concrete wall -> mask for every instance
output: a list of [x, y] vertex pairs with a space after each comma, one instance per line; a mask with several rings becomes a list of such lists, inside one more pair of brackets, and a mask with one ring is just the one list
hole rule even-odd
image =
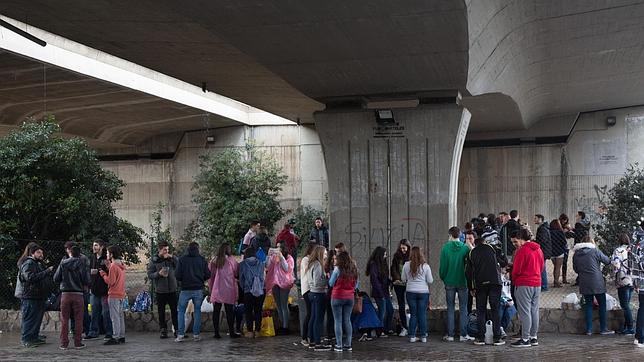
[[[463, 150], [459, 182], [458, 211], [460, 225], [481, 212], [497, 212], [517, 209], [524, 220], [530, 222], [534, 213], [540, 213], [551, 219], [564, 212], [571, 216], [578, 210], [585, 211], [593, 223], [599, 220], [602, 207], [607, 201], [606, 193], [623, 174], [629, 164], [637, 162], [644, 165], [644, 107], [629, 108], [585, 113], [581, 114], [566, 144], [544, 145], [528, 145], [508, 147], [468, 148]], [[608, 127], [605, 119], [610, 116], [616, 116], [617, 122], [616, 126]]]
[[[322, 208], [326, 207], [327, 186], [325, 164], [319, 139], [314, 128], [303, 126], [276, 126], [244, 127], [240, 126], [206, 131], [187, 132], [177, 142], [175, 159], [161, 160], [105, 161], [101, 163], [103, 167], [116, 173], [127, 184], [123, 190], [123, 199], [115, 204], [117, 214], [148, 232], [152, 214], [159, 202], [166, 204], [164, 219], [165, 225], [170, 225], [173, 236], [180, 237], [183, 233], [185, 228], [196, 215], [196, 207], [192, 200], [192, 189], [193, 179], [199, 171], [199, 156], [211, 152], [217, 152], [227, 147], [244, 145], [246, 141], [255, 140], [257, 145], [275, 156], [288, 178], [280, 197], [283, 208], [293, 209], [302, 204]], [[171, 148], [161, 138], [152, 142], [158, 142], [161, 151], [166, 152]], [[209, 145], [205, 139], [207, 134], [215, 136], [215, 142]], [[139, 148], [150, 152], [156, 151], [157, 147], [148, 145]], [[176, 137], [166, 137], [170, 141]]]
[[[397, 109], [393, 111], [396, 124], [390, 129], [378, 128], [373, 111], [344, 111], [315, 113], [316, 125], [323, 144], [326, 159], [329, 183], [331, 238], [333, 242], [345, 242], [362, 271], [372, 250], [379, 246], [387, 247], [391, 256], [401, 238], [405, 238], [424, 248], [432, 268], [437, 271], [440, 248], [446, 236], [446, 226], [450, 221], [450, 210], [455, 210], [456, 190], [451, 180], [457, 180], [460, 152], [469, 120], [469, 112], [454, 104], [450, 105], [422, 106], [414, 109]], [[443, 292], [439, 282], [433, 287], [432, 298], [438, 301]], [[455, 194], [450, 197], [450, 190]]]

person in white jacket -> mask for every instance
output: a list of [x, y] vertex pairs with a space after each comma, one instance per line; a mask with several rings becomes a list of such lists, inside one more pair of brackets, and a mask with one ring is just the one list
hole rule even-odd
[[[406, 283], [406, 297], [410, 310], [409, 332], [410, 342], [416, 342], [420, 338], [421, 342], [426, 343], [428, 330], [426, 313], [429, 301], [430, 290], [429, 286], [433, 281], [431, 269], [419, 247], [416, 246], [411, 248], [410, 260], [404, 263], [402, 274], [402, 281]], [[415, 328], [418, 326], [418, 334]]]
[[633, 318], [630, 306], [630, 301], [633, 291], [633, 283], [628, 266], [628, 259], [630, 239], [628, 235], [624, 233], [619, 235], [618, 240], [621, 245], [614, 250], [611, 258], [611, 262], [615, 277], [615, 282], [618, 289], [618, 296], [621, 307], [623, 311], [625, 321], [623, 327], [617, 332], [620, 334], [629, 335], [633, 335], [635, 332], [633, 324]]

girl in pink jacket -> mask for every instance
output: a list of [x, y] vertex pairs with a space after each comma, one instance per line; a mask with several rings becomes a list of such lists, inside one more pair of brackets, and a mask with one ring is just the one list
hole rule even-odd
[[220, 313], [222, 305], [224, 305], [230, 338], [237, 338], [242, 335], [235, 333], [234, 324], [234, 305], [238, 297], [238, 288], [237, 284], [238, 270], [238, 264], [232, 253], [230, 244], [224, 243], [219, 247], [216, 257], [212, 259], [209, 265], [211, 276], [209, 280], [210, 300], [214, 307], [213, 320], [215, 338], [221, 338], [219, 331]]
[[268, 272], [267, 272], [265, 285], [267, 291], [272, 292], [277, 306], [279, 318], [283, 326], [278, 330], [278, 334], [288, 334], [289, 313], [288, 304], [288, 299], [290, 291], [294, 283], [294, 262], [293, 258], [288, 251], [285, 243], [278, 243], [277, 246], [280, 250], [275, 252], [269, 251]]

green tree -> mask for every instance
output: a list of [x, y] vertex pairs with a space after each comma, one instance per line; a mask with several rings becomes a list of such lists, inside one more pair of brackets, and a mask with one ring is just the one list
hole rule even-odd
[[622, 233], [626, 233], [630, 236], [633, 232], [641, 223], [644, 216], [644, 170], [636, 164], [629, 167], [622, 178], [608, 191], [608, 198], [607, 211], [604, 218], [600, 224], [593, 226], [599, 237], [599, 247], [605, 254], [610, 255], [618, 245], [618, 236]]
[[198, 226], [196, 234], [205, 246], [205, 250], [212, 250], [223, 242], [228, 242], [236, 245], [247, 230], [251, 220], [258, 220], [271, 231], [274, 223], [284, 216], [284, 211], [278, 202], [278, 196], [287, 179], [278, 163], [268, 154], [250, 143], [244, 148], [229, 148], [219, 152], [206, 154], [200, 158], [200, 172], [195, 178], [193, 201], [198, 205]]
[[[88, 253], [93, 239], [100, 238], [111, 244], [118, 244], [124, 251], [126, 262], [138, 262], [137, 250], [143, 245], [140, 229], [116, 216], [111, 203], [122, 198], [121, 188], [125, 184], [111, 172], [102, 169], [94, 151], [81, 138], [63, 138], [55, 135], [60, 129], [51, 115], [43, 122], [24, 122], [19, 129], [0, 139], [0, 229], [0, 248], [3, 253], [0, 263], [0, 269], [3, 273], [0, 279], [13, 290], [16, 272], [16, 259], [26, 243], [33, 240], [43, 244], [49, 262], [56, 265], [64, 253], [62, 245], [67, 240], [78, 240]], [[0, 307], [16, 302], [11, 294], [11, 300], [0, 300]]]

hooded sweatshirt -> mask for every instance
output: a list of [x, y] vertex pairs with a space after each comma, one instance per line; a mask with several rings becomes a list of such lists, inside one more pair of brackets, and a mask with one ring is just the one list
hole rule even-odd
[[204, 282], [210, 278], [211, 274], [208, 268], [208, 264], [204, 257], [200, 255], [198, 247], [188, 247], [186, 253], [178, 259], [175, 275], [176, 280], [181, 283], [182, 290], [203, 290]]
[[604, 254], [592, 243], [579, 243], [574, 246], [573, 265], [573, 269], [578, 275], [578, 281], [580, 294], [587, 295], [602, 294], [606, 292], [606, 287], [600, 264], [610, 265], [610, 259]]
[[259, 277], [259, 282], [263, 285], [265, 284], [265, 280], [264, 265], [259, 259], [253, 256], [254, 257], [245, 258], [239, 265], [239, 282], [242, 288], [244, 293], [251, 293], [254, 277], [257, 276]]
[[515, 252], [512, 269], [512, 282], [515, 286], [540, 287], [541, 285], [541, 274], [544, 267], [544, 258], [539, 243], [528, 241]]
[[62, 260], [57, 269], [54, 275], [54, 280], [56, 283], [60, 283], [60, 291], [64, 293], [78, 293], [82, 294], [85, 289], [90, 283], [90, 278], [89, 271], [85, 262], [78, 257], [71, 257]]
[[108, 298], [115, 299], [121, 299], [125, 298], [125, 271], [126, 267], [121, 260], [116, 259], [111, 262], [109, 266], [109, 273], [105, 273], [105, 272], [101, 270], [100, 273], [103, 279], [108, 286]]
[[451, 240], [446, 243], [441, 250], [440, 259], [439, 275], [446, 286], [461, 287], [467, 287], [467, 282], [465, 274], [465, 259], [470, 249], [467, 245], [457, 240]]

